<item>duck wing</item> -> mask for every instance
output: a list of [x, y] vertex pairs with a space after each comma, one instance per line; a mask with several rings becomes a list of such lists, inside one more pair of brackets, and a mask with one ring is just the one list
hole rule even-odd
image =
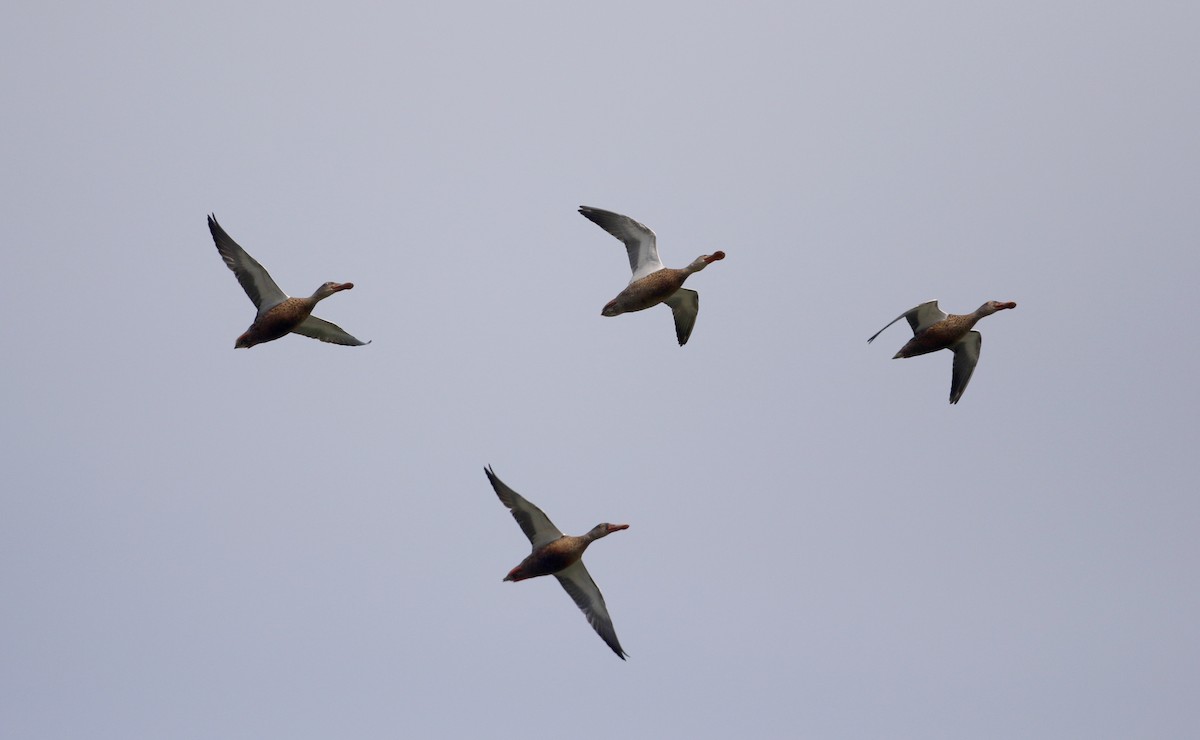
[[681, 347], [686, 344], [692, 332], [698, 313], [698, 292], [685, 288], [681, 288], [664, 301], [672, 310], [674, 318], [678, 343]]
[[919, 305], [905, 312], [891, 321], [867, 340], [869, 344], [880, 334], [889, 327], [901, 319], [907, 319], [913, 332], [914, 336], [926, 328], [937, 322], [947, 318], [947, 314], [940, 310], [937, 299]]
[[656, 236], [652, 230], [629, 217], [609, 211], [580, 205], [578, 212], [624, 243], [628, 253], [632, 274], [631, 283], [664, 267], [657, 253]]
[[260, 316], [274, 306], [286, 300], [288, 296], [279, 288], [268, 272], [235, 241], [228, 235], [215, 219], [215, 215], [209, 214], [208, 225], [218, 251], [226, 264], [235, 274], [238, 281], [257, 308]]
[[505, 484], [497, 477], [489, 466], [485, 468], [485, 472], [492, 486], [500, 500], [511, 512], [521, 529], [530, 540], [534, 550], [548, 543], [560, 538], [564, 535], [549, 519], [540, 508], [531, 503]]
[[361, 341], [334, 324], [311, 315], [290, 331], [325, 342], [348, 346], [361, 346], [371, 343]]
[[977, 331], [970, 331], [961, 339], [950, 348], [954, 354], [952, 373], [952, 385], [950, 395], [950, 404], [957, 404], [964, 392], [978, 362], [981, 346], [981, 334]]
[[623, 661], [627, 655], [620, 645], [602, 595], [581, 560], [554, 575], [583, 613], [593, 628], [605, 642]]

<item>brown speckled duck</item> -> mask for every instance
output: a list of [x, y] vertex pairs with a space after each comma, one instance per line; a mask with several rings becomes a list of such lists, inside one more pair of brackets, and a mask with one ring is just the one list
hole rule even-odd
[[257, 316], [249, 328], [236, 340], [235, 348], [248, 348], [258, 344], [278, 339], [289, 333], [296, 333], [326, 342], [350, 346], [361, 346], [370, 342], [360, 341], [336, 325], [310, 315], [318, 302], [340, 291], [353, 289], [353, 283], [326, 282], [309, 297], [291, 298], [280, 289], [265, 269], [225, 232], [213, 215], [208, 215], [208, 225], [218, 251], [258, 310]]
[[538, 507], [529, 502], [505, 484], [487, 467], [485, 472], [498, 497], [511, 513], [532, 544], [532, 553], [509, 572], [504, 581], [519, 581], [545, 575], [554, 575], [585, 615], [590, 624], [611, 649], [624, 661], [626, 654], [619, 643], [603, 597], [581, 560], [583, 553], [592, 542], [617, 531], [627, 529], [629, 525], [601, 523], [582, 536], [568, 536], [563, 534]]
[[892, 359], [912, 357], [948, 348], [953, 351], [952, 383], [949, 402], [956, 405], [963, 394], [978, 361], [981, 344], [981, 334], [971, 329], [980, 319], [1002, 310], [1015, 308], [1017, 303], [989, 301], [970, 314], [959, 315], [947, 314], [939, 309], [938, 302], [934, 300], [919, 305], [899, 316], [867, 340], [871, 343], [880, 333], [902, 318], [907, 319], [915, 335], [896, 354]]
[[625, 215], [581, 205], [578, 212], [625, 244], [633, 274], [629, 285], [602, 309], [602, 316], [615, 316], [623, 313], [643, 310], [665, 302], [673, 312], [678, 343], [681, 347], [688, 341], [698, 314], [698, 292], [682, 288], [684, 281], [692, 274], [725, 257], [724, 251], [701, 256], [683, 269], [665, 268], [658, 256], [654, 231]]

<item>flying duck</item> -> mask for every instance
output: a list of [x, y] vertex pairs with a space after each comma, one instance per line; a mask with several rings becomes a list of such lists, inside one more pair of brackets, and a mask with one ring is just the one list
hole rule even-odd
[[266, 270], [225, 232], [213, 215], [208, 215], [208, 225], [218, 251], [258, 310], [254, 323], [235, 341], [235, 348], [247, 348], [294, 333], [340, 345], [359, 346], [369, 343], [357, 339], [336, 325], [310, 315], [318, 302], [340, 291], [353, 289], [353, 283], [325, 282], [309, 297], [291, 298], [281, 290]]

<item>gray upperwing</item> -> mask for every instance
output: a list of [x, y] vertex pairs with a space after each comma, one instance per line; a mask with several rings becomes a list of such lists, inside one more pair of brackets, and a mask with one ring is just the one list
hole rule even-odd
[[528, 501], [500, 480], [489, 467], [485, 467], [485, 472], [492, 486], [500, 500], [511, 512], [514, 518], [535, 549], [562, 537], [563, 533], [552, 523], [542, 510]]
[[589, 623], [610, 648], [624, 661], [627, 654], [620, 645], [602, 595], [595, 583], [580, 560], [567, 568], [555, 574], [560, 583], [585, 615]]
[[954, 354], [952, 370], [952, 385], [950, 395], [950, 404], [956, 404], [964, 393], [978, 361], [981, 347], [981, 334], [977, 331], [970, 331], [958, 342], [951, 347]]
[[224, 231], [211, 213], [208, 217], [208, 225], [217, 249], [226, 264], [233, 272], [246, 293], [258, 309], [260, 316], [272, 307], [289, 298], [277, 285], [266, 270]]
[[906, 314], [914, 335], [936, 323], [947, 318], [947, 314], [939, 309], [937, 299], [919, 305]]
[[632, 272], [631, 282], [664, 268], [658, 255], [656, 245], [656, 236], [652, 230], [631, 218], [609, 211], [580, 205], [579, 212], [584, 216], [624, 243], [626, 247]]
[[936, 299], [919, 305], [903, 313], [891, 321], [867, 340], [869, 344], [885, 330], [901, 319], [907, 319], [914, 335], [923, 329], [947, 317], [947, 315], [938, 308]]
[[681, 347], [686, 344], [694, 327], [698, 313], [698, 293], [690, 289], [682, 288], [664, 301], [672, 310], [675, 324], [678, 343]]
[[311, 315], [290, 331], [295, 333], [325, 342], [348, 346], [361, 346], [371, 343], [361, 341], [334, 324]]

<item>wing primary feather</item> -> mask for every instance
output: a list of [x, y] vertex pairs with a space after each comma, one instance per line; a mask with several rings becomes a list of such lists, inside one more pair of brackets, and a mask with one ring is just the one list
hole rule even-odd
[[370, 341], [364, 342], [351, 335], [335, 324], [310, 315], [292, 330], [292, 332], [325, 342], [346, 346], [363, 346], [370, 343]]
[[631, 218], [614, 212], [587, 206], [579, 206], [579, 213], [625, 244], [632, 273], [632, 281], [663, 268], [657, 252], [656, 236], [651, 229]]
[[978, 331], [970, 331], [957, 343], [953, 347], [952, 380], [950, 399], [950, 404], [957, 404], [963, 395], [977, 365], [981, 348], [982, 336]]
[[698, 315], [698, 292], [686, 288], [682, 288], [664, 301], [672, 310], [679, 346], [684, 346], [690, 337]]
[[281, 290], [262, 265], [245, 251], [220, 225], [213, 214], [208, 215], [208, 225], [216, 247], [224, 262], [234, 274], [248, 296], [259, 310], [260, 315], [269, 308], [287, 299], [287, 295]]
[[905, 312], [894, 319], [887, 324], [868, 339], [867, 342], [870, 343], [876, 338], [884, 331], [892, 325], [901, 319], [906, 318], [909, 312]]
[[490, 466], [486, 466], [485, 472], [497, 496], [510, 512], [535, 549], [563, 536], [562, 532], [553, 524], [541, 509], [524, 498], [498, 478]]
[[621, 646], [617, 637], [602, 594], [581, 560], [560, 572], [555, 574], [560, 583], [583, 613], [591, 626], [610, 648], [624, 661], [628, 654]]
[[891, 321], [867, 340], [869, 344], [889, 327], [901, 319], [907, 319], [914, 336], [928, 326], [947, 317], [937, 306], [937, 300], [932, 300], [919, 305], [906, 311]]

